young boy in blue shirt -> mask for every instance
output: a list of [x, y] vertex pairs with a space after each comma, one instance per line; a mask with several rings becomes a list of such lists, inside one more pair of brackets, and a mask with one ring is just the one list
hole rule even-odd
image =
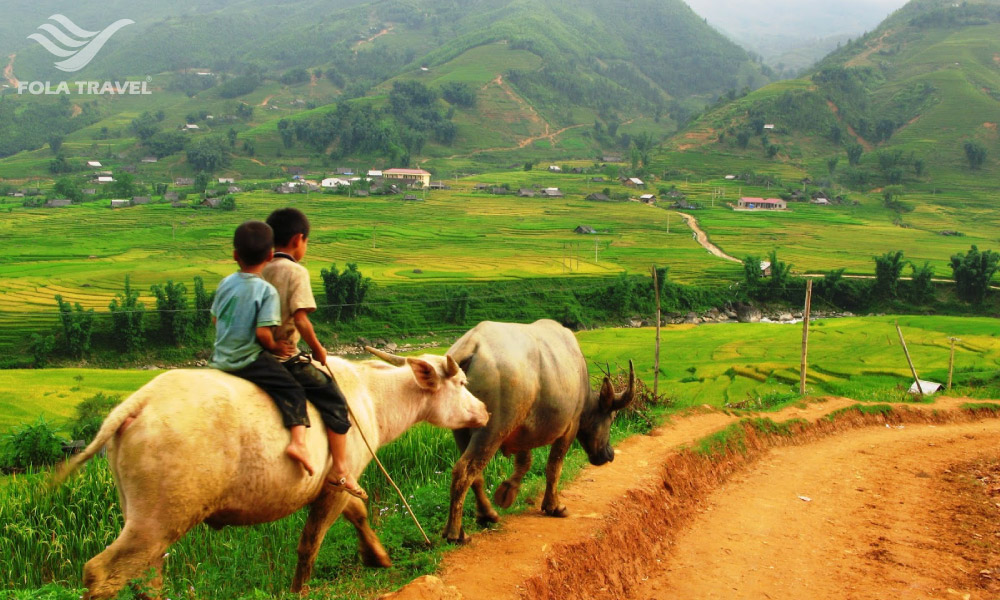
[[221, 280], [211, 310], [216, 329], [216, 338], [210, 366], [251, 381], [268, 393], [277, 404], [285, 426], [291, 430], [291, 441], [285, 451], [288, 456], [302, 464], [309, 475], [314, 473], [305, 441], [306, 428], [309, 424], [306, 408], [306, 396], [302, 387], [275, 356], [288, 356], [294, 352], [294, 345], [288, 341], [277, 341], [272, 328], [281, 325], [280, 300], [277, 290], [259, 275], [273, 255], [273, 233], [270, 226], [261, 221], [248, 221], [237, 228], [234, 237], [234, 258], [241, 270]]

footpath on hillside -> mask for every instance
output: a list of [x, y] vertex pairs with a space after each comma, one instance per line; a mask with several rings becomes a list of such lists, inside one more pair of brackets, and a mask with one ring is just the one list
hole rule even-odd
[[[421, 578], [386, 598], [401, 600], [436, 598], [462, 599], [689, 598], [973, 598], [988, 590], [999, 592], [1000, 526], [994, 525], [999, 503], [970, 508], [966, 482], [959, 474], [976, 458], [1000, 459], [997, 443], [1000, 427], [995, 411], [969, 411], [966, 399], [939, 398], [932, 404], [862, 405], [845, 398], [830, 398], [775, 413], [759, 414], [765, 421], [708, 409], [677, 418], [648, 435], [631, 438], [616, 448], [616, 461], [601, 467], [588, 466], [562, 493], [571, 517], [556, 520], [534, 512], [504, 518], [499, 529], [475, 534], [469, 545], [446, 555], [437, 577]], [[689, 450], [699, 441], [726, 429], [736, 444], [711, 456]], [[955, 518], [956, 513], [972, 515], [969, 521]], [[1000, 496], [1000, 472], [994, 490]]]

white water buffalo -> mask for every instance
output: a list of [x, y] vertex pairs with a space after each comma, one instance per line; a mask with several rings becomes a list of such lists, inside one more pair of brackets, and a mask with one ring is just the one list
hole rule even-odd
[[465, 428], [454, 432], [461, 454], [453, 469], [449, 517], [443, 536], [451, 542], [464, 542], [467, 538], [462, 525], [463, 504], [470, 484], [476, 497], [478, 519], [481, 523], [498, 521], [499, 517], [484, 491], [483, 470], [499, 448], [505, 455], [515, 454], [515, 468], [512, 476], [499, 486], [494, 496], [497, 505], [507, 509], [515, 500], [521, 481], [531, 465], [531, 449], [551, 444], [546, 471], [546, 489], [541, 508], [548, 515], [562, 517], [567, 515], [567, 508], [559, 503], [557, 489], [564, 458], [573, 440], [578, 439], [593, 465], [601, 465], [615, 458], [609, 443], [610, 426], [617, 412], [629, 404], [634, 396], [634, 370], [630, 361], [629, 388], [617, 394], [607, 376], [599, 392], [591, 391], [585, 359], [572, 332], [552, 320], [541, 320], [529, 325], [491, 322], [482, 322], [455, 342], [448, 352], [467, 373], [470, 391], [486, 405], [491, 417], [486, 427], [476, 430]]
[[[326, 435], [321, 425], [308, 429], [308, 445], [314, 464], [326, 466], [311, 478], [283, 452], [289, 437], [273, 401], [251, 382], [214, 370], [174, 370], [158, 376], [116, 407], [104, 422], [94, 441], [55, 476], [56, 484], [107, 444], [109, 464], [117, 484], [125, 528], [111, 545], [84, 565], [84, 581], [88, 598], [110, 598], [132, 579], [142, 576], [151, 566], [157, 570], [156, 587], [162, 584], [160, 570], [165, 550], [201, 521], [217, 528], [227, 525], [248, 525], [278, 520], [309, 504], [310, 512], [298, 546], [298, 562], [292, 588], [296, 592], [308, 581], [320, 546], [329, 527], [347, 506], [346, 515], [359, 531], [363, 551], [371, 561], [388, 563], [388, 556], [367, 524], [366, 509], [362, 503], [323, 484], [330, 463]], [[353, 473], [359, 477], [372, 457], [359, 435], [361, 429], [374, 449], [391, 441], [420, 420], [448, 428], [481, 427], [489, 418], [484, 406], [465, 388], [466, 378], [453, 358], [426, 355], [405, 360], [405, 367], [394, 367], [378, 361], [351, 362], [331, 357], [329, 363], [357, 418], [349, 434], [347, 450]], [[319, 413], [309, 405], [311, 423], [322, 424]]]

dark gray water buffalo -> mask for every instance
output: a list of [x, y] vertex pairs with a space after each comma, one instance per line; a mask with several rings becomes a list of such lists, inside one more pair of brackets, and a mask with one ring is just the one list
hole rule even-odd
[[451, 542], [463, 542], [467, 540], [462, 524], [463, 503], [471, 484], [476, 498], [478, 519], [481, 523], [498, 521], [499, 517], [484, 491], [483, 470], [499, 448], [506, 455], [515, 455], [515, 472], [495, 491], [494, 500], [501, 508], [508, 508], [516, 498], [520, 484], [531, 464], [533, 448], [551, 445], [546, 471], [547, 486], [541, 508], [548, 515], [562, 517], [567, 515], [567, 508], [558, 502], [557, 487], [565, 455], [574, 439], [578, 439], [593, 465], [601, 465], [614, 459], [614, 452], [609, 443], [610, 426], [617, 412], [629, 404], [634, 396], [634, 370], [630, 361], [629, 388], [618, 394], [607, 377], [599, 392], [591, 391], [585, 359], [572, 332], [554, 321], [541, 320], [529, 325], [483, 321], [459, 339], [448, 351], [468, 375], [469, 390], [486, 405], [491, 416], [486, 426], [480, 429], [462, 429], [453, 431], [461, 453], [453, 471], [449, 516], [444, 535]]

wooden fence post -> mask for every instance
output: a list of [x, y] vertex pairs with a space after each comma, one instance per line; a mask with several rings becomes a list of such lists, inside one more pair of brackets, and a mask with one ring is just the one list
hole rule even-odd
[[958, 339], [954, 337], [950, 337], [949, 339], [951, 343], [950, 351], [949, 368], [947, 384], [946, 388], [949, 392], [952, 388], [953, 372], [954, 363], [955, 347], [955, 343]]
[[919, 396], [923, 397], [924, 393], [921, 384], [910, 356], [901, 330], [897, 322], [895, 324], [903, 349], [917, 388]]
[[807, 279], [805, 302], [803, 317], [802, 351], [801, 355], [800, 376], [800, 395], [804, 395], [806, 390], [807, 367], [808, 341], [809, 327], [811, 307], [812, 285], [812, 279]]
[[655, 344], [654, 367], [654, 397], [659, 398], [658, 389], [659, 370], [660, 348], [661, 310], [660, 287], [658, 281], [658, 275], [655, 264], [651, 268], [655, 293], [656, 305], [656, 333]]

